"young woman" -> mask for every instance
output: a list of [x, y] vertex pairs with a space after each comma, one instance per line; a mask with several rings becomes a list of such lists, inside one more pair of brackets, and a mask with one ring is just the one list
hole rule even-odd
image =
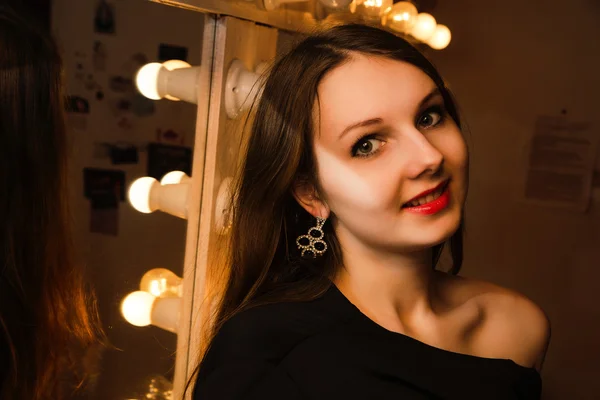
[[[444, 82], [430, 62], [406, 41], [379, 29], [357, 25], [340, 26], [307, 38], [273, 66], [258, 104], [232, 208], [233, 216], [226, 280], [214, 320], [213, 337], [200, 365], [194, 393], [198, 400], [273, 399], [540, 399], [541, 383], [539, 372], [549, 340], [549, 323], [541, 309], [520, 294], [484, 282], [457, 277], [462, 258], [462, 219], [468, 180], [468, 154], [454, 101]], [[436, 270], [436, 263], [446, 242], [454, 262], [449, 273]]]
[[81, 386], [86, 374], [87, 351], [94, 345], [98, 345], [101, 336], [95, 314], [90, 311], [91, 293], [84, 288], [80, 266], [74, 262], [70, 230], [70, 214], [68, 209], [66, 136], [63, 111], [64, 105], [61, 81], [61, 60], [55, 45], [47, 36], [5, 6], [0, 6], [0, 265], [0, 399], [48, 399], [57, 400], [71, 398], [77, 386]]

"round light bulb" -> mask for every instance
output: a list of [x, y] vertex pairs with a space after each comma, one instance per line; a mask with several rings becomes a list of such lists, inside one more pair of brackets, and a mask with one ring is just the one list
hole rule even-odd
[[389, 11], [382, 17], [382, 24], [397, 32], [404, 33], [409, 33], [416, 23], [417, 21], [418, 9], [411, 3], [404, 0], [393, 5]]
[[163, 65], [159, 63], [150, 63], [145, 65], [137, 72], [136, 77], [136, 85], [140, 93], [144, 96], [150, 99], [156, 100], [160, 100], [162, 98], [158, 91], [158, 76], [160, 71], [163, 67]]
[[367, 20], [378, 20], [391, 8], [393, 4], [393, 0], [356, 0], [355, 6], [351, 4], [351, 11], [359, 13]]
[[435, 18], [431, 15], [427, 13], [419, 13], [416, 18], [416, 22], [410, 32], [412, 36], [421, 41], [425, 42], [432, 36], [435, 31], [437, 24]]
[[354, 0], [319, 0], [321, 4], [323, 4], [325, 7], [337, 9], [341, 8], [345, 8], [349, 6], [352, 2]]
[[447, 47], [451, 40], [451, 34], [450, 30], [447, 26], [439, 24], [441, 25], [437, 25], [436, 29], [432, 36], [429, 39], [427, 43], [430, 47], [434, 49], [439, 50], [443, 49]]
[[150, 200], [151, 192], [154, 186], [160, 184], [157, 180], [151, 177], [142, 177], [133, 182], [128, 192], [128, 198], [131, 205], [138, 211], [144, 213], [151, 213], [155, 211], [151, 206]]
[[176, 184], [178, 184], [188, 180], [189, 176], [184, 172], [180, 171], [172, 171], [163, 176], [163, 177], [160, 182], [161, 185]]
[[131, 324], [135, 326], [147, 326], [151, 324], [151, 317], [153, 305], [155, 297], [149, 293], [144, 291], [137, 291], [129, 294], [123, 301], [121, 307], [121, 311], [124, 318]]
[[190, 64], [182, 60], [179, 60], [175, 59], [173, 60], [169, 60], [165, 62], [162, 63], [162, 66], [166, 68], [167, 70], [171, 71], [177, 69], [186, 68], [190, 68], [191, 66]]
[[162, 298], [167, 297], [181, 297], [181, 289], [182, 279], [168, 269], [162, 268], [156, 268], [145, 273], [140, 282], [140, 290], [144, 291], [153, 295], [153, 296]]

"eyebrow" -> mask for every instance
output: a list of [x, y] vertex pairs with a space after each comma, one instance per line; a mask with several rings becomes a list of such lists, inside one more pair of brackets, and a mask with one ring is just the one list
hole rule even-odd
[[[340, 139], [349, 132], [357, 128], [370, 126], [379, 124], [384, 120], [378, 117], [377, 118], [373, 118], [356, 123], [349, 126], [345, 128], [339, 136], [338, 140]], [[440, 89], [436, 87], [419, 102], [418, 109], [420, 109], [428, 102], [433, 98], [441, 94]]]

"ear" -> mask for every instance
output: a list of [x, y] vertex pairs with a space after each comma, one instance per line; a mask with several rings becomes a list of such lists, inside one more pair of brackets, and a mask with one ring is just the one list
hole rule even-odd
[[303, 177], [300, 177], [295, 180], [292, 191], [294, 197], [301, 207], [302, 207], [309, 213], [315, 217], [320, 217], [325, 219], [329, 218], [330, 210], [326, 203], [319, 196], [315, 186], [310, 180]]

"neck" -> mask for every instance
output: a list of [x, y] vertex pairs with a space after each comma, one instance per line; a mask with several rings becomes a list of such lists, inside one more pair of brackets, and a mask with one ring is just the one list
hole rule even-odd
[[392, 253], [368, 248], [355, 241], [351, 243], [341, 243], [343, 249], [344, 265], [334, 279], [334, 283], [351, 302], [370, 318], [391, 330], [407, 330], [412, 320], [423, 318], [431, 315], [433, 311], [434, 281], [436, 274], [433, 269], [431, 249], [407, 253]]

